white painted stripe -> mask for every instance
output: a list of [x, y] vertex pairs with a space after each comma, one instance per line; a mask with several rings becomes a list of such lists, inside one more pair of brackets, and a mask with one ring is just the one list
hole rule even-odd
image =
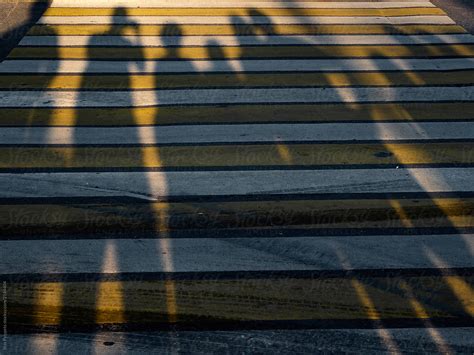
[[[474, 267], [474, 260], [467, 250], [474, 248], [474, 235], [425, 235], [413, 236], [393, 235], [339, 237], [339, 236], [324, 237], [262, 238], [203, 238], [169, 239], [167, 244], [173, 259], [173, 272], [253, 271], [286, 270], [310, 270], [381, 269], [436, 268], [426, 253], [429, 249], [451, 267]], [[100, 271], [105, 273], [164, 272], [163, 264], [163, 255], [155, 239], [126, 239], [80, 240], [46, 240], [0, 241], [0, 246], [4, 256], [0, 261], [1, 274], [34, 273], [96, 273]], [[104, 252], [112, 244], [116, 250], [117, 264], [103, 266]], [[347, 259], [348, 269], [342, 266], [338, 255], [344, 255]]]
[[[195, 24], [233, 25], [232, 19], [227, 16], [125, 16], [44, 16], [36, 23], [41, 24], [57, 25], [62, 24], [68, 25], [107, 24], [127, 24], [132, 22], [143, 25], [178, 24], [178, 25]], [[447, 16], [411, 16], [389, 17], [359, 17], [297, 16], [257, 16], [253, 17], [244, 17], [252, 24], [313, 24], [317, 25], [330, 24], [339, 24], [343, 25], [356, 24], [421, 24], [442, 25], [455, 24], [455, 22]]]
[[95, 8], [123, 7], [130, 8], [138, 7], [151, 8], [244, 8], [248, 7], [263, 8], [399, 8], [422, 7], [436, 7], [428, 1], [401, 1], [379, 2], [331, 2], [277, 1], [227, 0], [208, 0], [204, 2], [200, 0], [116, 0], [81, 0], [78, 4], [77, 0], [53, 0], [50, 7], [63, 7], [82, 8], [86, 7]]
[[0, 198], [56, 197], [126, 196], [146, 200], [162, 199], [168, 197], [191, 196], [219, 196], [268, 194], [270, 199], [272, 194], [351, 193], [423, 192], [473, 192], [474, 168], [398, 169], [390, 169], [288, 170], [210, 171], [174, 172], [91, 172], [0, 174]]
[[474, 58], [457, 58], [401, 59], [394, 58], [390, 59], [301, 59], [282, 60], [278, 59], [254, 60], [221, 60], [213, 61], [205, 60], [173, 61], [146, 61], [140, 62], [140, 66], [131, 64], [139, 63], [132, 61], [98, 61], [76, 60], [6, 60], [0, 63], [0, 73], [51, 73], [55, 74], [78, 73], [116, 73], [123, 74], [127, 71], [134, 74], [205, 72], [227, 72], [231, 71], [235, 73], [246, 72], [299, 72], [303, 71], [326, 72], [365, 71], [405, 71], [428, 70], [434, 71], [474, 69]]
[[135, 90], [133, 95], [128, 91], [88, 91], [84, 92], [72, 91], [0, 91], [0, 107], [138, 107], [172, 105], [219, 104], [247, 103], [251, 104], [292, 103], [353, 103], [376, 102], [415, 102], [426, 101], [430, 102], [443, 101], [474, 101], [474, 86], [466, 86], [464, 87], [358, 87], [284, 88], [206, 89], [154, 90]]
[[0, 63], [0, 73], [12, 74], [41, 73], [61, 74], [74, 73], [112, 73], [123, 74], [127, 72], [137, 74], [202, 72], [227, 72], [231, 71], [235, 73], [248, 72], [297, 72], [308, 71], [319, 72], [380, 71], [387, 70], [396, 71], [431, 70], [438, 71], [451, 70], [474, 69], [474, 58], [443, 58], [421, 59], [299, 59], [283, 60], [279, 59], [251, 60], [213, 60], [149, 61], [139, 62], [143, 65], [130, 65], [138, 62], [130, 61], [98, 61], [76, 60], [6, 60]]
[[163, 144], [181, 143], [186, 144], [211, 143], [279, 142], [306, 141], [315, 141], [322, 142], [335, 141], [346, 142], [390, 140], [463, 139], [474, 139], [474, 122], [419, 122], [417, 123], [364, 123], [284, 124], [254, 124], [220, 125], [149, 126], [142, 129], [135, 127], [36, 127], [32, 128], [18, 127], [1, 127], [0, 132], [0, 143], [9, 145], [26, 144], [97, 144], [104, 145], [117, 144], [121, 145], [134, 144], [153, 144], [157, 142]]
[[158, 47], [179, 46], [183, 47], [192, 46], [206, 46], [210, 45], [229, 46], [256, 45], [368, 45], [409, 45], [432, 44], [456, 44], [463, 43], [470, 44], [474, 43], [474, 36], [470, 34], [440, 34], [436, 35], [311, 35], [270, 36], [266, 37], [254, 36], [216, 36], [212, 35], [206, 36], [142, 36], [138, 37], [130, 36], [108, 36], [104, 35], [92, 36], [24, 36], [20, 42], [19, 46], [90, 46], [103, 46], [132, 47], [141, 46]]

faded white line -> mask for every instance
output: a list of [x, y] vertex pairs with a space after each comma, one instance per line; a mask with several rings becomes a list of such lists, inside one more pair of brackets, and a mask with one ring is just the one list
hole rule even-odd
[[[313, 24], [317, 25], [334, 24], [348, 25], [353, 24], [415, 24], [447, 25], [456, 23], [447, 16], [409, 16], [387, 17], [367, 17], [319, 16], [249, 16], [244, 18], [252, 24]], [[36, 23], [40, 24], [59, 25], [57, 24], [75, 25], [100, 24], [127, 24], [131, 22], [141, 25], [178, 24], [178, 25], [193, 24], [234, 25], [233, 21], [227, 16], [125, 16], [44, 16]]]
[[[114, 73], [125, 74], [126, 72], [138, 74], [143, 73], [176, 73], [199, 72], [227, 72], [231, 71], [235, 73], [250, 72], [293, 72], [311, 71], [316, 72], [377, 71], [410, 71], [425, 70], [436, 71], [474, 69], [474, 58], [441, 58], [419, 59], [404, 59], [394, 58], [392, 59], [278, 59], [256, 60], [208, 60], [170, 61], [162, 60], [134, 61], [130, 60], [124, 61], [50, 60], [6, 60], [0, 64], [0, 73], [12, 74], [17, 73], [50, 73], [55, 74], [78, 73]], [[133, 62], [141, 65], [127, 65]]]
[[285, 1], [272, 2], [268, 1], [234, 0], [208, 0], [204, 2], [200, 0], [175, 0], [171, 2], [168, 0], [81, 0], [79, 4], [76, 0], [53, 0], [50, 7], [71, 7], [75, 8], [79, 7], [102, 8], [124, 7], [129, 8], [141, 7], [148, 8], [211, 8], [215, 7], [222, 8], [243, 8], [247, 7], [270, 8], [400, 8], [423, 7], [436, 7], [428, 1], [400, 1], [378, 2], [343, 2]]
[[[127, 127], [53, 127], [1, 127], [0, 132], [0, 143], [9, 145], [22, 144], [97, 144], [101, 145], [154, 144], [169, 144], [230, 143], [261, 142], [277, 142], [281, 143], [298, 141], [302, 142], [315, 141], [320, 142], [337, 141], [346, 142], [392, 140], [467, 139], [474, 139], [474, 122], [427, 122], [409, 123], [405, 122], [391, 123], [384, 122], [376, 124], [370, 123], [318, 123], [281, 124], [197, 125]], [[159, 123], [159, 112], [156, 119]]]
[[77, 90], [65, 91], [0, 91], [0, 107], [140, 107], [172, 105], [221, 104], [247, 103], [252, 104], [305, 103], [355, 103], [378, 102], [427, 102], [450, 101], [474, 101], [474, 86], [454, 87], [420, 87], [372, 87], [336, 88], [332, 87], [314, 88], [284, 88], [204, 89], [154, 90], [149, 91], [137, 90], [140, 94], [132, 104], [130, 91], [84, 91], [79, 94]]
[[[214, 43], [220, 46], [269, 45], [299, 45], [303, 46], [316, 45], [410, 45], [433, 44], [474, 44], [474, 36], [470, 34], [462, 34], [412, 35], [408, 36], [402, 35], [300, 35], [278, 36], [217, 36], [213, 35], [205, 36], [160, 36], [156, 36], [140, 36], [137, 40], [137, 36], [109, 36], [102, 34], [95, 36], [71, 36], [67, 35], [55, 36], [25, 36], [20, 42], [19, 46], [32, 46], [36, 47], [49, 46], [106, 46], [129, 47], [145, 46], [150, 47], [160, 47], [179, 46], [183, 47], [194, 46], [208, 46]], [[324, 52], [324, 48], [318, 48], [314, 50]]]
[[[49, 274], [66, 273], [83, 273], [172, 272], [254, 271], [283, 270], [289, 271], [306, 270], [339, 270], [343, 269], [335, 253], [336, 249], [343, 253], [350, 262], [352, 269], [382, 269], [437, 268], [428, 258], [424, 256], [423, 249], [427, 246], [436, 250], [451, 268], [464, 267], [474, 267], [473, 259], [465, 246], [474, 246], [474, 235], [421, 235], [417, 236], [389, 235], [366, 235], [346, 237], [333, 236], [328, 237], [232, 238], [223, 239], [209, 238], [173, 238], [168, 251], [173, 259], [173, 270], [167, 270], [163, 265], [164, 255], [153, 247], [156, 241], [152, 239], [66, 240], [46, 240], [0, 241], [0, 246], [5, 255], [0, 261], [1, 274], [45, 273]], [[114, 247], [116, 262], [112, 265], [102, 265], [111, 242]]]
[[[184, 196], [203, 196], [266, 195], [270, 198], [274, 194], [307, 194], [316, 193], [320, 194], [337, 193], [403, 193], [414, 192], [419, 193], [442, 192], [473, 192], [474, 168], [398, 169], [389, 169], [346, 169], [324, 170], [276, 170], [214, 171], [160, 172], [88, 172], [0, 174], [0, 197], [5, 198], [125, 196], [149, 201]], [[435, 181], [434, 176], [440, 177]], [[417, 179], [412, 178], [415, 174]]]

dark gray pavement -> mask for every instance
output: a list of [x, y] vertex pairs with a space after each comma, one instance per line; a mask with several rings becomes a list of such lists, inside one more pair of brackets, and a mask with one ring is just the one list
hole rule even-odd
[[432, 3], [441, 8], [454, 20], [460, 25], [462, 26], [472, 34], [474, 34], [474, 0], [431, 0]]
[[15, 0], [11, 1], [0, 1], [0, 12], [1, 16], [0, 29], [0, 60], [3, 60], [6, 56], [16, 45], [26, 33], [31, 26], [33, 24], [40, 18], [42, 14], [48, 7], [48, 3], [44, 1], [38, 2], [27, 2], [19, 0]]

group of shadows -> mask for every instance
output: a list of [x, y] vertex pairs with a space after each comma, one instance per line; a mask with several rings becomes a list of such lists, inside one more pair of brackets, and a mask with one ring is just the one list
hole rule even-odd
[[[434, 349], [446, 349], [446, 340], [436, 332], [436, 326], [467, 325], [472, 318], [465, 297], [472, 292], [473, 274], [471, 269], [454, 269], [433, 255], [441, 255], [443, 251], [416, 243], [410, 253], [432, 265], [430, 269], [343, 271], [351, 255], [342, 255], [335, 245], [331, 257], [341, 260], [341, 270], [332, 272], [299, 271], [275, 272], [120, 273], [130, 251], [116, 240], [140, 237], [157, 239], [156, 259], [167, 257], [173, 265], [172, 249], [159, 241], [165, 237], [214, 238], [241, 237], [225, 239], [229, 246], [254, 249], [262, 253], [278, 253], [290, 263], [314, 263], [314, 259], [284, 248], [268, 249], [271, 244], [261, 242], [260, 238], [275, 238], [275, 244], [281, 243], [279, 237], [346, 235], [349, 239], [356, 235], [401, 234], [458, 233], [465, 232], [452, 223], [445, 210], [437, 205], [443, 196], [435, 199], [429, 194], [408, 194], [353, 196], [364, 201], [361, 208], [347, 208], [342, 200], [329, 211], [317, 205], [322, 200], [339, 198], [322, 195], [247, 196], [183, 198], [179, 200], [165, 199], [155, 202], [146, 202], [129, 198], [107, 199], [102, 198], [49, 200], [46, 204], [40, 199], [12, 203], [9, 209], [21, 208], [42, 209], [43, 216], [51, 209], [51, 221], [57, 214], [66, 221], [70, 212], [72, 223], [57, 224], [47, 221], [23, 230], [8, 229], [8, 236], [17, 239], [103, 239], [103, 251], [97, 251], [91, 263], [113, 258], [119, 274], [102, 274], [99, 266], [96, 273], [51, 275], [15, 275], [7, 277], [9, 306], [9, 331], [68, 330], [232, 329], [335, 328], [359, 327], [375, 329], [381, 343], [392, 349], [398, 346], [390, 333], [390, 328], [404, 326], [428, 327]], [[122, 80], [121, 90], [132, 86], [129, 69], [133, 65], [139, 69], [143, 67], [143, 48], [135, 45], [124, 34], [133, 31], [140, 34], [140, 26], [131, 20], [113, 24], [109, 31], [91, 36], [89, 43], [89, 63], [84, 73], [78, 99], [93, 87], [95, 60], [101, 49], [96, 45], [101, 36], [114, 34], [133, 59], [114, 62]], [[191, 62], [179, 56], [181, 30], [179, 24], [167, 24], [160, 33], [167, 52], [156, 64], [168, 60], [188, 61], [189, 73], [203, 77], [215, 75], [196, 71]], [[232, 20], [237, 35], [255, 35], [265, 45], [266, 38], [277, 33], [268, 17], [265, 25], [253, 24], [246, 18], [234, 16]], [[421, 210], [414, 205], [401, 209], [391, 205], [375, 208], [370, 207], [370, 200], [386, 199], [403, 206], [404, 201], [424, 201], [425, 207]], [[225, 53], [216, 41], [210, 40], [207, 47], [209, 60], [219, 61], [220, 68], [225, 62]], [[135, 126], [137, 121], [133, 109], [121, 109], [120, 125]], [[233, 80], [235, 88], [245, 84], [245, 64], [242, 73], [234, 73], [230, 64], [225, 75]], [[74, 120], [79, 124], [90, 119], [91, 110], [78, 108]], [[459, 253], [469, 253], [469, 247], [458, 237], [449, 242], [458, 244]], [[155, 125], [146, 129], [159, 130], [164, 110], [157, 110]], [[156, 75], [156, 87], [166, 88], [166, 75]], [[127, 9], [117, 8], [113, 17], [127, 18]], [[242, 46], [241, 58], [250, 58], [252, 47]], [[249, 18], [266, 16], [256, 8], [248, 12]], [[223, 113], [232, 106], [215, 107]], [[166, 166], [170, 166], [159, 155], [156, 159]], [[128, 106], [134, 106], [131, 89]], [[297, 15], [303, 9], [288, 9]], [[356, 106], [344, 110], [365, 110]], [[407, 227], [403, 218], [410, 220], [412, 225]], [[39, 1], [34, 12], [45, 4]], [[461, 202], [471, 209], [470, 201]], [[314, 208], [300, 208], [313, 204]], [[143, 179], [149, 178], [144, 170]], [[290, 245], [299, 246], [297, 240]], [[173, 341], [180, 343], [178, 335]], [[59, 61], [49, 64], [58, 66]], [[370, 117], [370, 109], [365, 114]]]

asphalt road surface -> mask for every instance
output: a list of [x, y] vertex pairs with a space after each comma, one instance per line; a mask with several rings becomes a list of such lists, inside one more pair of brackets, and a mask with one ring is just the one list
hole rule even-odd
[[298, 1], [176, 0], [171, 4], [163, 0], [54, 0], [52, 4], [28, 2], [2, 3], [0, 83], [0, 272], [3, 298], [3, 353], [316, 353], [320, 352], [395, 353], [474, 353], [472, 326], [474, 290], [474, 89], [474, 15], [471, 1]]

